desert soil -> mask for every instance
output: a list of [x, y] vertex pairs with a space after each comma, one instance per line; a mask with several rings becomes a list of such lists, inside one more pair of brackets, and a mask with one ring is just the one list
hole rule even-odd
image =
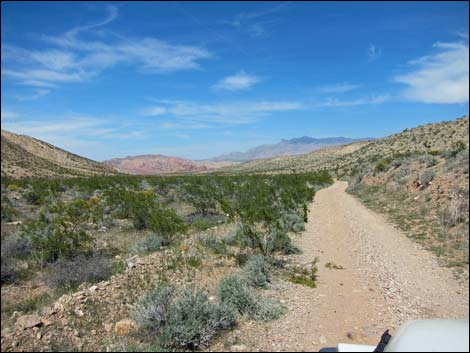
[[[409, 320], [423, 318], [460, 318], [469, 316], [468, 282], [458, 282], [450, 269], [440, 266], [434, 255], [426, 251], [386, 221], [384, 217], [368, 209], [352, 196], [346, 193], [347, 182], [338, 181], [330, 187], [319, 191], [310, 207], [309, 221], [304, 232], [297, 238], [297, 244], [304, 252], [294, 260], [300, 263], [307, 263], [319, 257], [318, 286], [314, 289], [300, 285], [284, 282], [275, 284], [270, 292], [288, 307], [287, 313], [280, 319], [268, 324], [246, 322], [228, 338], [234, 343], [231, 350], [292, 351], [317, 351], [322, 348], [335, 346], [339, 342], [376, 345], [385, 329], [390, 329], [392, 333], [401, 324]], [[345, 269], [329, 269], [324, 266], [328, 261]]]

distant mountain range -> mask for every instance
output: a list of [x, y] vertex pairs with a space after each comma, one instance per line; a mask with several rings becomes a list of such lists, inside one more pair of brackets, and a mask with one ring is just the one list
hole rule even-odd
[[207, 160], [193, 160], [156, 154], [150, 154], [111, 159], [100, 163], [79, 156], [37, 139], [28, 136], [15, 134], [2, 129], [1, 134], [1, 145], [2, 159], [1, 167], [2, 175], [16, 177], [64, 177], [117, 174], [117, 172], [133, 174], [149, 175], [192, 172], [202, 172], [227, 167], [232, 167], [246, 161], [264, 159], [288, 155], [299, 155], [327, 147], [342, 145], [368, 139], [355, 139], [340, 137], [320, 138], [302, 137], [282, 141], [276, 144], [268, 144], [255, 147], [245, 152], [236, 152], [223, 155]]
[[255, 147], [245, 152], [236, 152], [219, 156], [206, 160], [193, 160], [156, 154], [152, 154], [133, 156], [129, 156], [122, 158], [115, 158], [103, 162], [124, 173], [147, 175], [192, 172], [199, 172], [217, 169], [234, 165], [242, 162], [259, 159], [270, 158], [287, 155], [296, 155], [306, 153], [326, 147], [342, 145], [348, 144], [359, 141], [368, 140], [368, 138], [360, 139], [354, 139], [342, 137], [314, 138], [305, 136], [288, 140], [283, 140], [276, 144], [268, 144]]
[[343, 137], [311, 138], [311, 137], [304, 136], [299, 138], [295, 138], [288, 140], [284, 139], [280, 142], [275, 144], [268, 144], [262, 145], [252, 148], [245, 152], [235, 152], [218, 156], [209, 160], [218, 162], [221, 161], [244, 162], [257, 159], [264, 159], [287, 155], [295, 155], [308, 153], [322, 148], [343, 145], [360, 141], [371, 140], [374, 138], [367, 138], [355, 139]]

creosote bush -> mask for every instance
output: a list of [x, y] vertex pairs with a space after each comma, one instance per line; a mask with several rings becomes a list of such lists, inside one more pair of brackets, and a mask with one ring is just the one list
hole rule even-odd
[[93, 242], [91, 235], [77, 225], [63, 218], [57, 218], [53, 220], [42, 219], [31, 223], [23, 228], [22, 235], [28, 239], [31, 243], [32, 251], [34, 257], [43, 263], [51, 263], [62, 257], [70, 258], [75, 256], [90, 249]]

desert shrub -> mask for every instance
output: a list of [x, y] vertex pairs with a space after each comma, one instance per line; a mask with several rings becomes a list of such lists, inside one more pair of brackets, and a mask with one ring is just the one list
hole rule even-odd
[[211, 211], [215, 211], [217, 202], [214, 187], [210, 179], [202, 177], [193, 177], [190, 182], [184, 184], [183, 188], [184, 192], [184, 199], [188, 202], [195, 208], [197, 212], [203, 215], [207, 215]]
[[271, 299], [258, 296], [256, 294], [245, 279], [238, 275], [236, 275], [223, 279], [217, 288], [217, 298], [223, 303], [237, 311], [241, 314], [245, 314], [256, 320], [263, 321], [268, 321], [277, 319], [285, 312], [285, 308], [279, 303]]
[[166, 324], [169, 310], [174, 300], [176, 290], [175, 287], [168, 285], [159, 285], [147, 293], [136, 305], [134, 311], [134, 316], [138, 324], [143, 327], [153, 331], [158, 331], [162, 326]]
[[217, 296], [220, 301], [221, 302], [237, 310], [241, 314], [246, 314], [253, 316], [256, 314], [258, 302], [257, 297], [253, 289], [249, 285], [247, 281], [238, 275], [233, 275], [235, 276], [228, 277], [222, 280], [219, 285], [217, 291]]
[[280, 317], [286, 312], [286, 308], [281, 304], [275, 300], [270, 298], [261, 298], [261, 296], [258, 300], [258, 304], [255, 319], [259, 321], [263, 321], [266, 322], [278, 319]]
[[201, 244], [206, 247], [210, 249], [214, 254], [226, 254], [228, 250], [226, 245], [223, 241], [218, 239], [215, 235], [211, 234], [201, 239]]
[[96, 253], [91, 256], [80, 255], [70, 259], [66, 259], [62, 258], [49, 266], [50, 273], [48, 274], [47, 281], [48, 285], [54, 288], [65, 288], [70, 289], [75, 288], [79, 285], [84, 282], [94, 283], [109, 278], [113, 273], [113, 262], [107, 257]]
[[215, 304], [210, 302], [205, 292], [197, 291], [187, 290], [183, 291], [169, 313], [168, 322], [162, 333], [162, 340], [163, 346], [168, 347], [193, 350], [205, 347], [218, 333], [227, 328], [232, 327], [235, 323], [235, 317], [233, 313], [227, 306]]
[[208, 212], [204, 215], [201, 213], [194, 213], [185, 217], [184, 219], [186, 223], [190, 224], [194, 228], [202, 231], [207, 229], [213, 226], [225, 222], [225, 217], [224, 215], [212, 212]]
[[468, 192], [467, 196], [462, 198], [455, 196], [452, 199], [450, 203], [447, 207], [440, 211], [440, 222], [445, 226], [449, 227], [453, 227], [459, 224], [459, 223], [468, 222], [469, 216], [469, 209]]
[[17, 232], [5, 237], [1, 243], [1, 258], [8, 257], [24, 259], [30, 255], [32, 250], [32, 246], [30, 240], [27, 238], [22, 236]]
[[467, 145], [464, 141], [460, 140], [453, 142], [451, 146], [451, 151], [453, 152], [454, 156], [458, 154], [458, 153], [467, 149]]
[[15, 184], [10, 184], [7, 186], [7, 190], [13, 192], [18, 191], [22, 188], [21, 187]]
[[[460, 140], [458, 141], [453, 142], [448, 150], [443, 152], [442, 156], [447, 159], [452, 159], [467, 149], [467, 144], [463, 141]], [[468, 156], [468, 151], [466, 153]]]
[[424, 185], [426, 185], [434, 179], [435, 173], [434, 171], [430, 170], [425, 170], [420, 176], [420, 182]]
[[170, 243], [166, 239], [160, 236], [154, 234], [150, 234], [140, 241], [133, 247], [132, 252], [139, 253], [147, 253], [154, 252], [159, 250], [163, 247], [168, 245]]
[[23, 191], [22, 195], [28, 203], [35, 205], [40, 205], [44, 203], [48, 196], [52, 196], [54, 193], [54, 191], [50, 189], [50, 185], [35, 184], [31, 184], [28, 189], [27, 189]]
[[293, 245], [291, 238], [284, 232], [280, 232], [276, 230], [274, 231], [275, 235], [273, 235], [274, 241], [272, 242], [273, 250], [273, 251], [277, 251], [285, 255], [296, 254], [300, 253], [300, 249]]
[[293, 213], [287, 213], [283, 216], [282, 220], [283, 224], [285, 230], [288, 231], [300, 232], [305, 230], [304, 219], [305, 218], [296, 213], [292, 212]]
[[3, 254], [2, 253], [1, 262], [1, 284], [7, 284], [14, 283], [20, 278], [21, 272], [20, 268], [19, 268], [16, 260], [10, 256], [3, 256]]
[[18, 213], [7, 196], [3, 195], [1, 197], [1, 220], [4, 221], [8, 222], [12, 221], [16, 217]]
[[271, 280], [272, 274], [272, 266], [268, 258], [264, 257], [261, 255], [255, 255], [251, 256], [243, 268], [242, 272], [242, 276], [248, 283], [250, 285], [254, 287], [260, 287], [265, 288]]
[[206, 347], [217, 334], [235, 324], [235, 317], [232, 311], [226, 306], [211, 302], [205, 292], [188, 289], [177, 291], [172, 287], [159, 286], [142, 299], [136, 306], [136, 319], [147, 332], [158, 340], [159, 345], [167, 349], [186, 350], [194, 350]]
[[294, 267], [288, 274], [288, 280], [293, 283], [299, 284], [313, 288], [316, 288], [316, 284], [318, 268], [317, 263], [318, 265], [319, 259], [315, 258], [310, 264], [304, 266], [298, 267]]
[[238, 232], [239, 232], [237, 228], [236, 230], [232, 230], [230, 231], [224, 236], [223, 241], [226, 245], [230, 246], [234, 246], [239, 244], [239, 240], [238, 236], [239, 236]]
[[420, 155], [417, 159], [420, 163], [424, 163], [428, 168], [434, 166], [438, 163], [438, 159], [435, 157], [429, 154], [423, 154], [425, 155]]
[[94, 196], [87, 199], [77, 199], [69, 202], [65, 204], [58, 203], [55, 207], [55, 211], [60, 214], [66, 217], [71, 222], [76, 224], [81, 223], [97, 223], [103, 220], [103, 205], [98, 197]]
[[161, 207], [157, 207], [152, 211], [150, 220], [149, 224], [149, 228], [154, 232], [168, 239], [172, 237], [176, 234], [185, 231], [187, 227], [183, 220], [179, 217], [173, 209], [165, 208]]
[[20, 278], [24, 271], [20, 268], [18, 260], [21, 259], [25, 259], [31, 254], [31, 245], [28, 240], [18, 235], [18, 233], [13, 233], [2, 240], [1, 245], [1, 283], [14, 283]]
[[389, 158], [387, 158], [382, 160], [374, 166], [374, 174], [383, 172], [387, 171], [390, 165], [391, 161], [391, 159]]
[[62, 257], [66, 257], [70, 258], [75, 256], [82, 252], [87, 251], [93, 242], [92, 236], [76, 225], [62, 218], [57, 218], [53, 220], [44, 219], [33, 222], [23, 228], [22, 235], [31, 241], [32, 253], [40, 262], [53, 262]]
[[200, 231], [206, 230], [214, 225], [211, 221], [205, 218], [201, 218], [191, 223], [191, 226]]

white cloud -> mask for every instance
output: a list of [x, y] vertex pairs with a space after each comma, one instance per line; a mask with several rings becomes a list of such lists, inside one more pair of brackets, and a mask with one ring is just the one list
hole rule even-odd
[[[276, 112], [294, 111], [304, 109], [304, 105], [300, 102], [282, 101], [266, 101], [246, 102], [224, 103], [201, 104], [192, 102], [164, 100], [159, 100], [160, 104], [156, 106], [148, 108], [141, 114], [146, 116], [161, 115], [160, 112], [164, 110], [166, 112], [166, 116], [175, 118], [180, 120], [179, 124], [183, 122], [194, 122], [206, 124], [228, 124], [232, 125], [239, 124], [247, 124], [255, 122], [260, 118]], [[157, 114], [151, 114], [154, 110]]]
[[342, 82], [344, 83], [339, 83], [320, 87], [320, 91], [324, 93], [343, 93], [352, 91], [357, 89], [361, 87], [361, 85], [359, 84], [351, 84], [347, 82]]
[[367, 49], [367, 54], [370, 62], [380, 57], [382, 53], [380, 48], [377, 48], [374, 44], [370, 44], [368, 48]]
[[411, 72], [395, 76], [394, 80], [407, 86], [402, 95], [408, 100], [417, 102], [449, 104], [454, 103], [464, 103], [469, 101], [469, 51], [468, 42], [455, 42], [447, 43], [437, 42], [433, 47], [437, 49], [437, 53], [430, 55], [424, 56], [409, 62], [411, 68]]
[[10, 111], [8, 111], [1, 109], [1, 119], [10, 119], [14, 118], [18, 116], [18, 114]]
[[[31, 50], [2, 43], [2, 75], [9, 77], [23, 85], [38, 87], [54, 87], [60, 83], [81, 82], [88, 80], [98, 75], [104, 70], [119, 64], [131, 64], [141, 73], [150, 74], [195, 69], [199, 68], [199, 60], [210, 58], [212, 54], [204, 48], [196, 46], [174, 44], [155, 38], [128, 38], [112, 32], [100, 31], [98, 37], [95, 29], [114, 21], [118, 16], [118, 9], [113, 6], [107, 6], [108, 14], [105, 20], [98, 23], [74, 28], [59, 36], [51, 36], [43, 35], [39, 38], [50, 46], [43, 50]], [[86, 40], [80, 35], [86, 32]]]
[[325, 107], [346, 107], [350, 106], [369, 105], [374, 105], [381, 104], [385, 103], [391, 99], [390, 94], [385, 94], [379, 95], [366, 96], [351, 100], [342, 100], [335, 98], [329, 98], [322, 102], [313, 105], [320, 108]]
[[259, 77], [252, 75], [248, 74], [243, 70], [233, 75], [228, 76], [223, 79], [213, 86], [213, 89], [218, 90], [228, 90], [232, 91], [239, 90], [245, 90], [250, 88], [261, 81]]

